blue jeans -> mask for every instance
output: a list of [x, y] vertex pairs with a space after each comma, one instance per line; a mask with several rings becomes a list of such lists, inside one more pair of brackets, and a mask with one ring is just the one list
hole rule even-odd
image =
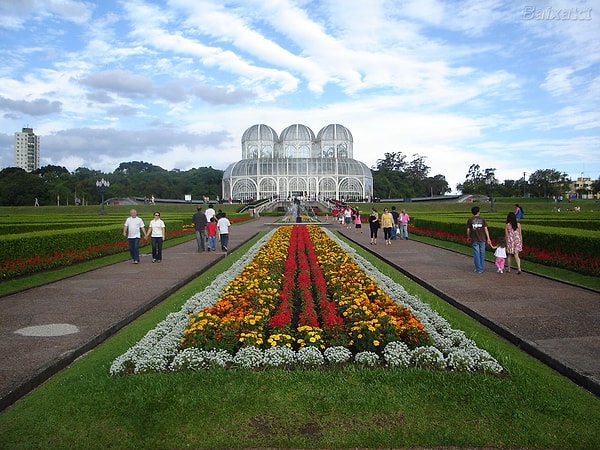
[[223, 251], [227, 251], [228, 250], [229, 234], [227, 233], [223, 233], [225, 234], [220, 234], [221, 244], [221, 248]]
[[152, 251], [152, 256], [153, 260], [161, 261], [162, 259], [162, 254], [163, 238], [161, 237], [152, 237], [151, 239]]
[[479, 241], [474, 241], [471, 245], [473, 249], [473, 254], [475, 269], [476, 273], [482, 273], [484, 270], [485, 259], [486, 243]]
[[216, 236], [208, 236], [207, 245], [209, 250], [214, 251], [216, 251]]
[[408, 239], [408, 224], [406, 223], [402, 223], [399, 225], [399, 229], [400, 239]]
[[128, 239], [130, 255], [133, 261], [135, 261], [139, 262], [140, 259], [139, 254], [139, 244], [140, 238], [130, 238]]

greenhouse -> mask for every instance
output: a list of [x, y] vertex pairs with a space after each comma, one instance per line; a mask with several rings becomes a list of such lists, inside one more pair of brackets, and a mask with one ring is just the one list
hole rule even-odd
[[269, 125], [257, 124], [247, 129], [242, 136], [242, 159], [230, 165], [224, 172], [222, 186], [224, 199], [247, 202], [251, 200], [272, 199], [289, 200], [295, 198], [310, 200], [332, 199], [344, 201], [362, 201], [371, 199], [373, 192], [373, 178], [370, 170], [364, 163], [353, 159], [353, 136], [347, 128], [338, 124], [330, 124], [321, 129], [317, 135], [307, 126], [299, 124], [289, 126], [282, 131], [280, 137]]

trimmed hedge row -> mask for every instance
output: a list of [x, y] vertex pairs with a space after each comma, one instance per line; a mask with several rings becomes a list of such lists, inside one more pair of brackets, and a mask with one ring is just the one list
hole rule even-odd
[[[558, 251], [566, 253], [575, 253], [596, 256], [600, 255], [600, 232], [596, 231], [567, 228], [563, 227], [559, 228], [522, 223], [522, 228], [524, 244], [528, 246], [551, 251]], [[416, 218], [412, 218], [411, 222], [414, 227], [451, 233], [460, 236], [466, 236], [466, 219], [460, 222], [456, 221], [446, 221]], [[488, 227], [491, 239], [495, 242], [499, 238], [504, 236], [504, 224], [498, 225], [488, 221]]]
[[0, 236], [21, 234], [54, 230], [80, 229], [84, 227], [98, 226], [98, 222], [93, 223], [71, 222], [54, 222], [52, 223], [31, 223], [9, 224], [0, 224]]
[[[25, 233], [0, 236], [0, 279], [7, 279], [54, 268], [68, 265], [128, 250], [128, 242], [122, 235], [123, 226], [107, 225], [84, 228], [80, 226], [76, 229], [46, 230], [35, 233]], [[165, 223], [167, 230], [167, 236], [185, 232], [183, 221], [179, 220], [173, 220]], [[144, 246], [148, 242], [142, 240], [139, 245]]]
[[[562, 228], [545, 227], [522, 224], [524, 239], [523, 250], [520, 258], [551, 266], [564, 268], [584, 275], [600, 276], [600, 232]], [[411, 226], [413, 233], [429, 236], [438, 239], [461, 243], [467, 245], [466, 238], [466, 221], [446, 221], [423, 219], [412, 219]], [[490, 237], [494, 243], [504, 235], [504, 224], [500, 225], [488, 222]]]

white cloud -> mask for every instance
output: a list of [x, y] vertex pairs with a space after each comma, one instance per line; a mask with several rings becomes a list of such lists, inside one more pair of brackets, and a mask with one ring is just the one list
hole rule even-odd
[[[549, 166], [577, 176], [582, 159], [591, 177], [600, 177], [598, 154], [600, 115], [596, 99], [600, 96], [600, 32], [594, 12], [600, 11], [600, 0], [580, 1], [552, 7], [593, 8], [592, 21], [522, 20], [523, 5], [493, 0], [405, 0], [243, 0], [143, 0], [92, 2], [63, 0], [8, 2], [0, 0], [0, 43], [5, 63], [0, 71], [0, 166], [12, 166], [13, 133], [28, 125], [42, 136], [42, 162], [111, 172], [122, 162], [141, 159], [168, 169], [207, 166], [223, 169], [241, 156], [241, 134], [255, 123], [266, 123], [280, 132], [288, 125], [301, 122], [316, 131], [330, 122], [348, 126], [355, 139], [355, 157], [372, 166], [387, 152], [423, 155], [433, 174], [444, 174], [452, 187], [463, 181], [471, 163], [496, 168], [499, 180]], [[544, 8], [548, 3], [535, 1], [532, 5]]]

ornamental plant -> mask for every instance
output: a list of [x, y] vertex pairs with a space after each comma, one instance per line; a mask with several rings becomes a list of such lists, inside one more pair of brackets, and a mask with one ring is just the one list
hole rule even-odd
[[348, 346], [353, 353], [369, 351], [381, 354], [387, 343], [400, 340], [412, 347], [429, 344], [428, 334], [415, 316], [405, 307], [391, 300], [372, 278], [367, 276], [356, 264], [320, 227], [311, 225], [294, 225], [279, 228], [256, 256], [226, 288], [214, 306], [190, 315], [181, 343], [182, 348], [197, 347], [212, 349], [224, 349], [234, 352], [247, 345], [262, 348], [281, 346], [297, 350], [307, 347], [315, 347], [322, 350], [334, 346]]

